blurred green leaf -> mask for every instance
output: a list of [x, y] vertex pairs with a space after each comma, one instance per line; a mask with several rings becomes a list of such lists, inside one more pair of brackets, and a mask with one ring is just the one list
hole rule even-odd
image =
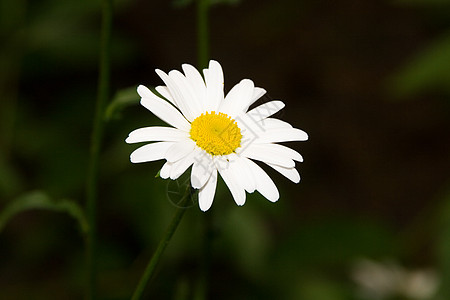
[[81, 207], [76, 203], [70, 200], [53, 201], [48, 195], [40, 191], [32, 191], [14, 200], [1, 211], [0, 216], [0, 232], [13, 217], [22, 212], [34, 209], [40, 209], [67, 213], [77, 221], [81, 230], [85, 234], [89, 229], [88, 222]]
[[406, 97], [429, 90], [437, 89], [437, 90], [450, 93], [450, 33], [447, 33], [445, 36], [431, 44], [428, 48], [420, 52], [402, 69], [393, 76], [389, 81], [390, 90], [396, 95], [402, 97]]
[[106, 109], [105, 114], [105, 119], [108, 121], [114, 118], [117, 118], [121, 111], [126, 107], [139, 103], [140, 98], [136, 91], [136, 87], [131, 87], [118, 91], [113, 98], [111, 102]]

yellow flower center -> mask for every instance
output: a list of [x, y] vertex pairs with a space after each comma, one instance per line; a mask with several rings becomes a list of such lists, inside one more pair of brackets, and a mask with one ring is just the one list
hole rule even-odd
[[207, 152], [213, 155], [227, 155], [232, 153], [240, 146], [242, 137], [241, 131], [235, 120], [230, 117], [226, 114], [222, 113], [217, 114], [213, 111], [210, 113], [202, 114], [194, 120], [191, 124], [190, 136], [192, 140], [194, 140], [198, 146]]

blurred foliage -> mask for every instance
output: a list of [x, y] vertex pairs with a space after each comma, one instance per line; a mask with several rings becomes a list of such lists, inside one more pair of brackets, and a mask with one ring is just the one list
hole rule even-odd
[[114, 96], [111, 100], [107, 107], [105, 111], [105, 121], [109, 121], [114, 118], [120, 118], [120, 112], [128, 106], [138, 104], [140, 99], [136, 91], [136, 87], [130, 87], [130, 88], [119, 90]]
[[[83, 199], [88, 149], [96, 89], [100, 8], [100, 1], [56, 1], [0, 0], [0, 36], [3, 42], [0, 52], [0, 279], [1, 299], [81, 299], [83, 292], [84, 244], [72, 227], [74, 219], [83, 233], [88, 229], [79, 202], [52, 199]], [[339, 162], [316, 163], [299, 188], [289, 189], [285, 179], [279, 178], [282, 199], [276, 204], [269, 203], [259, 195], [249, 195], [245, 207], [235, 207], [228, 191], [221, 181], [211, 213], [214, 217], [214, 234], [209, 289], [214, 299], [247, 299], [360, 300], [350, 273], [355, 260], [366, 257], [376, 260], [393, 258], [407, 265], [435, 262], [442, 276], [441, 299], [450, 298], [450, 194], [445, 192], [439, 207], [424, 222], [438, 221], [435, 231], [428, 231], [429, 224], [419, 224], [428, 238], [419, 242], [433, 249], [423, 254], [403, 239], [401, 230], [379, 216], [361, 213], [349, 199], [347, 210], [321, 206], [324, 190], [329, 189], [335, 202], [345, 200], [354, 192], [329, 180]], [[137, 13], [145, 3], [115, 0], [117, 20], [113, 42], [113, 97], [105, 112], [106, 130], [101, 162], [99, 237], [100, 296], [104, 299], [128, 299], [175, 208], [168, 194], [174, 184], [155, 177], [163, 162], [130, 165], [129, 154], [138, 146], [125, 144], [124, 140], [131, 130], [144, 126], [158, 125], [160, 121], [140, 106], [136, 87], [142, 80], [158, 84], [149, 74], [155, 59], [189, 50], [190, 44], [179, 37], [187, 32], [182, 13], [189, 13], [189, 0], [172, 1], [172, 6], [186, 7], [187, 12], [176, 12], [182, 23], [163, 14], [171, 23], [169, 30], [183, 32], [174, 38], [149, 16], [145, 20]], [[267, 45], [283, 47], [283, 55], [292, 49], [295, 60], [299, 60], [296, 47], [306, 46], [312, 60], [332, 60], [334, 68], [341, 63], [326, 50], [324, 55], [309, 46], [308, 39], [322, 39], [314, 34], [314, 28], [330, 28], [331, 41], [341, 28], [324, 17], [326, 11], [319, 11], [316, 23], [308, 24], [299, 42], [294, 41], [293, 34], [299, 14], [304, 18], [314, 10], [315, 1], [286, 1], [261, 3], [233, 0], [217, 0], [210, 3], [241, 4], [232, 16], [219, 14], [210, 19], [222, 21], [224, 30], [213, 41], [228, 40], [236, 27], [246, 35], [244, 39], [257, 40], [252, 57], [260, 66], [261, 55], [270, 56], [275, 66], [280, 65], [280, 54], [262, 51]], [[201, 269], [204, 214], [194, 206], [187, 214], [168, 249], [160, 266], [157, 281], [146, 291], [156, 299], [194, 299]], [[391, 91], [410, 100], [418, 94], [439, 93], [447, 100], [450, 90], [450, 37], [445, 28], [434, 41], [420, 47], [389, 81]], [[308, 86], [297, 87], [300, 81], [320, 76], [337, 79], [334, 72], [326, 76], [320, 73], [322, 66], [314, 61], [314, 72], [305, 68], [280, 77], [283, 89], [294, 87], [293, 103], [302, 99], [298, 90], [309, 92], [309, 105], [318, 107], [312, 117], [316, 127], [328, 121], [322, 111], [330, 107], [334, 114], [343, 113], [333, 104], [319, 102], [336, 97], [334, 93], [312, 97], [313, 86], [325, 90], [322, 82], [307, 81]], [[336, 147], [337, 139], [343, 141], [354, 160], [367, 156], [369, 145], [358, 153], [345, 135], [342, 139], [333, 122], [331, 134], [336, 140], [324, 141], [332, 151], [344, 156]], [[140, 50], [143, 37], [126, 26], [136, 19], [144, 34], [161, 32], [160, 40], [150, 40], [148, 49]], [[421, 5], [438, 10], [449, 1], [437, 0], [400, 0], [393, 3]], [[345, 79], [352, 67], [344, 63], [338, 74]], [[254, 17], [239, 21], [238, 14], [254, 10]], [[253, 71], [257, 75], [278, 72], [264, 67]], [[316, 150], [320, 147], [320, 132], [312, 135]], [[350, 121], [352, 128], [359, 127], [362, 116]], [[322, 160], [311, 153], [304, 163]], [[377, 150], [379, 155], [390, 145], [388, 141]], [[376, 179], [362, 178], [384, 189]], [[334, 7], [329, 8], [340, 25], [344, 21], [335, 16]], [[394, 152], [387, 164], [399, 158]], [[168, 48], [160, 50], [155, 43], [161, 43]], [[160, 9], [156, 2], [146, 7]], [[169, 65], [172, 61], [167, 58], [160, 63]], [[402, 207], [400, 215], [407, 213], [408, 207]], [[293, 7], [302, 7], [302, 13], [289, 8]], [[245, 51], [238, 39], [238, 51]], [[372, 133], [362, 132], [358, 139]], [[380, 199], [376, 206], [385, 208]], [[351, 105], [344, 106], [348, 110], [356, 109]], [[297, 111], [293, 108], [292, 117], [297, 117]], [[420, 252], [419, 259], [410, 253]], [[171, 39], [180, 38], [179, 45]], [[362, 196], [357, 203], [366, 201]]]
[[[448, 23], [448, 17], [450, 14], [450, 1], [444, 0], [400, 0], [396, 2], [402, 5], [415, 5], [428, 9], [428, 13], [438, 19], [444, 19], [445, 28], [443, 33], [429, 42], [427, 45], [415, 53], [409, 60], [398, 72], [391, 77], [389, 83], [393, 93], [405, 99], [414, 99], [421, 96], [434, 95], [439, 95], [446, 101], [450, 101], [450, 23]], [[440, 194], [440, 202], [435, 213], [437, 217], [436, 227], [435, 231], [437, 236], [436, 247], [435, 251], [440, 278], [439, 291], [434, 299], [450, 299], [450, 192], [447, 188], [445, 192]]]
[[417, 5], [423, 8], [428, 8], [427, 12], [437, 19], [442, 19], [444, 23], [447, 27], [447, 31], [435, 38], [411, 57], [406, 62], [399, 71], [390, 78], [390, 88], [394, 94], [403, 98], [410, 98], [414, 95], [423, 94], [431, 91], [450, 95], [450, 59], [450, 24], [446, 21], [450, 15], [450, 1], [446, 0], [398, 0], [397, 4], [406, 6]]
[[416, 54], [406, 66], [396, 74], [392, 80], [393, 90], [398, 96], [410, 98], [411, 96], [431, 91], [436, 91], [450, 95], [450, 33], [447, 34], [435, 41], [425, 49]]
[[37, 191], [28, 193], [14, 200], [1, 211], [0, 216], [0, 233], [11, 218], [20, 213], [29, 210], [36, 209], [40, 209], [61, 212], [65, 212], [77, 221], [83, 234], [86, 234], [89, 229], [89, 225], [82, 209], [76, 202], [69, 200], [52, 201], [44, 192]]

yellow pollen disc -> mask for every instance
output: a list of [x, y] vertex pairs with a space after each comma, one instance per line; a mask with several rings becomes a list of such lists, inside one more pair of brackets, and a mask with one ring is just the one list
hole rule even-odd
[[202, 114], [194, 120], [191, 124], [190, 136], [192, 140], [194, 140], [198, 146], [207, 152], [213, 155], [227, 155], [232, 153], [240, 146], [242, 137], [241, 131], [235, 120], [230, 117], [227, 114], [221, 113], [216, 114], [213, 110], [211, 113]]

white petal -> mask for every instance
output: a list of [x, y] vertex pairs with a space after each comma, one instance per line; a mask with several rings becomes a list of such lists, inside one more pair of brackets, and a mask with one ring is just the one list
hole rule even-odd
[[171, 78], [178, 88], [178, 92], [183, 99], [183, 103], [186, 107], [190, 114], [192, 119], [189, 119], [191, 122], [202, 113], [204, 108], [199, 100], [199, 95], [197, 95], [195, 90], [191, 83], [190, 83], [182, 73], [176, 70], [174, 70], [169, 72], [169, 77]]
[[257, 122], [256, 122], [250, 118], [247, 114], [241, 114], [235, 118], [235, 122], [236, 121], [238, 126], [241, 130], [241, 134], [246, 138], [252, 140], [259, 136], [265, 129], [264, 128], [261, 123]]
[[206, 85], [206, 111], [217, 111], [217, 109], [224, 98], [224, 91], [223, 93], [224, 83], [223, 72], [221, 66], [217, 61], [211, 60], [209, 64], [209, 68], [204, 70], [204, 74]]
[[289, 157], [280, 154], [273, 148], [265, 144], [258, 144], [252, 143], [245, 148], [240, 154], [246, 157], [264, 162], [271, 163], [285, 167], [290, 168], [295, 166], [295, 162]]
[[165, 98], [175, 106], [177, 106], [177, 105], [167, 86], [158, 86], [155, 88], [158, 93]]
[[169, 178], [170, 174], [170, 171], [172, 167], [173, 163], [167, 162], [163, 165], [163, 166], [160, 171], [160, 177], [164, 179], [165, 179]]
[[266, 118], [257, 122], [260, 128], [263, 128], [263, 131], [270, 129], [293, 128], [292, 127], [292, 125], [284, 121], [274, 118]]
[[247, 137], [245, 138], [252, 140], [260, 136], [264, 135], [265, 132], [271, 129], [293, 128], [289, 123], [277, 119], [271, 118], [267, 118], [259, 120], [250, 114], [246, 114], [242, 114], [238, 115], [235, 119], [237, 123], [239, 128], [241, 129], [241, 133]]
[[255, 144], [251, 146], [259, 148], [262, 151], [264, 151], [269, 154], [282, 157], [288, 158], [296, 161], [303, 162], [303, 158], [300, 153], [286, 146], [278, 144], [266, 143], [268, 144]]
[[266, 118], [276, 113], [283, 108], [284, 108], [285, 104], [281, 101], [277, 100], [275, 100], [263, 104], [249, 111], [247, 114], [250, 118], [256, 122]]
[[158, 97], [152, 93], [149, 89], [142, 85], [138, 86], [138, 94], [142, 97], [141, 102], [142, 105], [149, 110], [159, 118], [170, 125], [187, 132], [190, 130], [190, 124], [178, 110], [166, 101]]
[[264, 132], [255, 140], [255, 143], [275, 143], [279, 142], [300, 141], [304, 141], [308, 140], [308, 136], [306, 132], [296, 128], [283, 128], [281, 129], [271, 129]]
[[276, 186], [272, 180], [262, 168], [252, 161], [248, 159], [244, 159], [250, 168], [252, 172], [256, 182], [256, 189], [267, 199], [272, 202], [276, 202], [279, 198], [279, 194], [278, 190]]
[[[162, 80], [163, 80], [170, 92], [177, 106], [186, 118], [188, 120], [191, 122], [193, 121], [193, 113], [188, 103], [189, 99], [186, 99], [184, 94], [181, 92], [182, 88], [179, 81], [174, 79], [174, 77], [168, 75], [164, 72], [158, 69], [154, 71], [158, 74]], [[173, 72], [180, 72], [178, 71], [172, 71], [168, 74], [173, 74]]]
[[266, 163], [268, 165], [290, 180], [295, 183], [299, 183], [300, 181], [300, 175], [296, 169], [294, 168], [285, 168], [274, 164]]
[[243, 158], [238, 157], [237, 159], [230, 164], [233, 173], [235, 174], [238, 181], [247, 192], [252, 193], [255, 191], [256, 187], [256, 183], [254, 179], [253, 175], [247, 164], [241, 159]]
[[251, 103], [254, 90], [254, 82], [248, 79], [243, 79], [240, 83], [236, 84], [229, 92], [226, 96], [219, 109], [219, 111], [225, 113], [233, 118], [240, 113], [246, 112]]
[[146, 127], [137, 129], [131, 132], [128, 137], [125, 141], [128, 143], [148, 142], [155, 141], [179, 141], [183, 139], [189, 138], [189, 133], [175, 128], [169, 127], [159, 127], [156, 126], [152, 127]]
[[246, 197], [245, 190], [241, 185], [238, 180], [234, 172], [229, 168], [219, 168], [218, 170], [221, 176], [228, 187], [237, 205], [241, 206], [244, 205]]
[[213, 170], [213, 164], [212, 160], [209, 156], [205, 154], [205, 155], [201, 157], [197, 160], [194, 162], [191, 173], [191, 184], [193, 188], [199, 189], [203, 187], [206, 183], [210, 177]]
[[190, 139], [185, 139], [178, 142], [177, 142], [170, 147], [165, 154], [165, 159], [170, 162], [174, 162], [179, 160], [193, 152], [195, 147], [196, 147], [195, 142], [194, 142]]
[[179, 160], [173, 163], [173, 164], [170, 171], [170, 178], [173, 180], [177, 179], [180, 176], [196, 161], [196, 158], [198, 160], [197, 156], [201, 153], [200, 152], [199, 148], [195, 148], [193, 151], [186, 156]]
[[155, 97], [159, 98], [149, 89], [145, 86], [143, 85], [139, 85], [137, 89], [138, 94], [143, 98], [151, 98]]
[[[249, 106], [251, 105], [264, 95], [266, 92], [266, 90], [262, 88], [258, 87], [255, 87], [253, 93], [252, 98], [249, 104]], [[248, 111], [248, 106], [247, 109]]]
[[131, 153], [130, 158], [131, 162], [138, 163], [158, 160], [163, 159], [165, 154], [170, 147], [175, 144], [172, 142], [156, 142], [158, 143], [153, 143], [142, 146]]
[[208, 181], [202, 189], [201, 188], [198, 195], [199, 199], [199, 206], [202, 211], [207, 211], [211, 206], [213, 202], [217, 183], [217, 171], [218, 170], [214, 169], [213, 170], [210, 177]]
[[197, 96], [199, 103], [200, 101], [202, 111], [206, 111], [206, 88], [205, 83], [200, 73], [192, 65], [186, 64], [182, 64], [182, 68], [188, 81], [189, 81], [193, 88], [196, 96]]

